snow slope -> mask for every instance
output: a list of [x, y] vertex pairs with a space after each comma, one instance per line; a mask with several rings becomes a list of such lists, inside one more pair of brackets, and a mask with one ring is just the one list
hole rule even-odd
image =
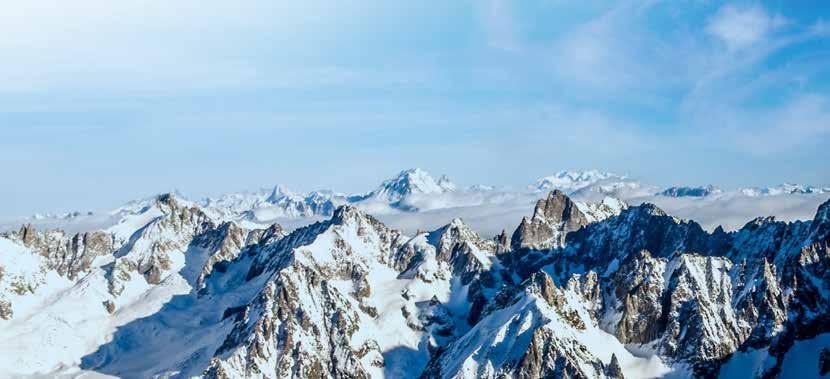
[[216, 378], [337, 377], [410, 378], [537, 377], [642, 378], [651, 377], [730, 376], [740, 372], [808, 376], [803, 367], [818, 368], [818, 355], [828, 341], [830, 310], [830, 202], [823, 203], [810, 221], [788, 223], [761, 216], [735, 232], [707, 232], [696, 222], [673, 217], [653, 204], [630, 205], [609, 196], [597, 203], [574, 201], [558, 189], [537, 200], [530, 218], [514, 221], [511, 235], [504, 231], [493, 238], [482, 237], [464, 219], [453, 217], [443, 225], [411, 234], [389, 227], [356, 204], [337, 207], [329, 218], [285, 234], [279, 224], [252, 230], [205, 210], [201, 204], [167, 194], [124, 208], [121, 222], [97, 234], [69, 234], [26, 227], [0, 237], [0, 377], [109, 376], [132, 378], [197, 377]]

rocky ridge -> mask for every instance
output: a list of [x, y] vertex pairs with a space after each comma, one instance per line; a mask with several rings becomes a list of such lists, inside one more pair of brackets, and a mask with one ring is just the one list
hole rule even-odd
[[[769, 353], [762, 376], [775, 377], [793, 344], [830, 332], [830, 201], [820, 206], [812, 221], [786, 223], [760, 217], [734, 232], [706, 232], [697, 223], [672, 217], [654, 205], [627, 206], [610, 202], [580, 205], [558, 190], [538, 201], [532, 217], [522, 220], [510, 239], [505, 232], [491, 239], [482, 238], [459, 218], [436, 230], [407, 237], [354, 206], [337, 207], [331, 218], [285, 234], [279, 226], [251, 230], [215, 219], [198, 205], [164, 194], [142, 209], [150, 217], [124, 241], [105, 231], [70, 236], [56, 231], [36, 231], [28, 225], [0, 239], [6, 257], [31, 261], [32, 270], [0, 273], [0, 313], [10, 332], [38, 336], [38, 330], [22, 331], [25, 323], [48, 323], [77, 297], [100, 305], [82, 314], [115, 331], [110, 342], [78, 332], [78, 342], [96, 347], [75, 354], [56, 345], [39, 357], [18, 356], [17, 374], [60, 373], [68, 367], [126, 377], [176, 376], [233, 377], [647, 377], [667, 374], [713, 377], [735, 353], [764, 349]], [[60, 292], [64, 298], [37, 314], [29, 300], [51, 298]], [[151, 331], [167, 345], [139, 337]], [[63, 361], [46, 362], [53, 355]]]

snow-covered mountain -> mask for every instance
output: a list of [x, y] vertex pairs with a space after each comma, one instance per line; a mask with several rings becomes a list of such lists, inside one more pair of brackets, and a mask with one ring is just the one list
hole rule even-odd
[[747, 196], [771, 196], [791, 194], [823, 194], [830, 193], [830, 187], [814, 187], [814, 186], [786, 183], [784, 184], [768, 187], [758, 187], [740, 188], [738, 191]]
[[632, 206], [609, 197], [598, 203], [577, 201], [557, 189], [537, 200], [530, 217], [515, 221], [515, 231], [485, 239], [458, 217], [433, 230], [410, 234], [391, 228], [356, 205], [339, 205], [329, 218], [287, 233], [277, 224], [254, 230], [205, 212], [206, 206], [167, 193], [125, 210], [123, 221], [104, 230], [73, 234], [25, 226], [0, 237], [0, 377], [84, 377], [103, 375], [128, 378], [171, 377], [243, 378], [393, 377], [397, 378], [560, 377], [611, 378], [681, 377], [731, 375], [767, 377], [818, 376], [827, 358], [822, 353], [830, 327], [830, 200], [819, 206], [811, 220], [787, 223], [760, 216], [735, 232], [707, 232], [696, 222], [672, 217], [652, 203]]
[[441, 194], [456, 191], [456, 186], [445, 175], [436, 180], [427, 172], [418, 168], [401, 171], [397, 177], [383, 182], [378, 188], [367, 195], [366, 198], [375, 199], [381, 199], [391, 203], [395, 203], [405, 199], [409, 196], [417, 195]]
[[711, 185], [694, 187], [684, 186], [669, 187], [656, 195], [672, 197], [704, 197], [724, 193], [721, 189]]
[[255, 192], [226, 194], [216, 198], [207, 198], [200, 201], [200, 205], [209, 213], [221, 219], [240, 221], [244, 220], [256, 223], [267, 223], [272, 220], [290, 218], [305, 218], [317, 216], [330, 216], [336, 207], [348, 202], [347, 196], [329, 191], [315, 191], [308, 193], [296, 193], [281, 185], [277, 185], [272, 190], [262, 190]]
[[455, 185], [445, 176], [435, 179], [425, 171], [417, 168], [402, 171], [395, 177], [385, 181], [374, 190], [363, 194], [347, 195], [327, 190], [300, 193], [294, 192], [281, 185], [277, 185], [271, 191], [262, 190], [250, 193], [233, 193], [214, 198], [203, 199], [200, 203], [208, 212], [220, 218], [239, 221], [245, 220], [255, 223], [266, 224], [274, 220], [299, 218], [330, 217], [339, 205], [351, 204], [371, 209], [382, 214], [397, 211], [416, 211], [420, 209], [409, 203], [412, 199], [444, 194], [456, 191]]
[[549, 191], [555, 189], [567, 192], [573, 192], [602, 181], [613, 180], [625, 180], [626, 177], [611, 173], [605, 172], [601, 172], [597, 170], [588, 170], [586, 171], [560, 171], [553, 175], [544, 177], [538, 179], [531, 188], [541, 191]]
[[[369, 191], [356, 194], [347, 194], [329, 190], [322, 190], [303, 193], [292, 191], [282, 185], [250, 192], [230, 193], [193, 202], [215, 220], [233, 221], [248, 229], [262, 228], [277, 222], [290, 230], [330, 217], [338, 206], [349, 204], [375, 215], [393, 226], [413, 232], [410, 228], [437, 227], [448, 218], [463, 216], [480, 232], [491, 236], [511, 226], [516, 218], [530, 216], [529, 211], [538, 198], [553, 190], [559, 190], [573, 199], [587, 203], [601, 203], [607, 197], [635, 205], [647, 202], [656, 204], [678, 216], [697, 219], [710, 231], [721, 225], [728, 230], [738, 229], [757, 214], [770, 214], [785, 220], [808, 219], [816, 207], [830, 196], [830, 188], [789, 184], [760, 188], [744, 188], [725, 190], [712, 186], [679, 186], [664, 188], [642, 183], [630, 177], [596, 170], [578, 171], [562, 171], [540, 179], [524, 189], [480, 184], [464, 187], [458, 186], [445, 176], [434, 177], [424, 170], [415, 168], [402, 171]], [[42, 229], [61, 229], [71, 233], [105, 229], [142, 210], [153, 202], [153, 197], [132, 201], [114, 210], [90, 212], [44, 213], [23, 220], [13, 219], [0, 222], [0, 231], [17, 229], [21, 224], [30, 223]], [[184, 195], [177, 193], [177, 198], [186, 199]]]

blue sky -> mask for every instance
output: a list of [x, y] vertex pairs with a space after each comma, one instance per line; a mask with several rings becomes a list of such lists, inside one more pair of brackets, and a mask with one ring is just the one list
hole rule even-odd
[[653, 184], [717, 184], [728, 187], [793, 182], [830, 185], [830, 6], [821, 1], [724, 2], [698, 1], [591, 2], [562, 0], [433, 2], [281, 1], [220, 2], [187, 0], [174, 2], [84, 0], [57, 5], [35, 0], [4, 5], [0, 24], [0, 108], [0, 157], [5, 179], [0, 187], [0, 216], [19, 216], [47, 210], [103, 209], [136, 197], [176, 188], [189, 195], [200, 196], [282, 183], [299, 190], [332, 188], [343, 191], [363, 191], [403, 168], [418, 166], [437, 174], [445, 173], [460, 183], [521, 185], [559, 170], [595, 168], [629, 174]]

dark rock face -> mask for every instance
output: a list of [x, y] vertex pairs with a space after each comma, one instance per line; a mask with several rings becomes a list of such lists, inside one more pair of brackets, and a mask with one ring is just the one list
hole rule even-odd
[[661, 332], [664, 328], [665, 321], [663, 317], [663, 269], [666, 263], [652, 257], [648, 251], [641, 251], [638, 255], [633, 255], [622, 264], [610, 287], [614, 289], [614, 297], [622, 302], [622, 315], [616, 327], [617, 337], [624, 343], [637, 343], [644, 344], [659, 338]]
[[533, 215], [530, 219], [524, 218], [511, 239], [511, 247], [515, 250], [526, 248], [537, 249], [537, 250], [561, 246], [567, 233], [574, 231], [588, 224], [587, 219], [572, 200], [558, 190], [551, 191], [546, 199], [540, 200], [536, 204]]
[[[793, 338], [808, 338], [827, 331], [828, 305], [814, 279], [826, 282], [830, 258], [823, 217], [817, 215], [815, 222], [786, 224], [760, 218], [737, 232], [727, 233], [720, 229], [708, 234], [697, 223], [675, 219], [650, 203], [629, 208], [616, 217], [589, 224], [574, 203], [556, 191], [538, 203], [533, 218], [524, 220], [507, 248], [505, 233], [489, 241], [480, 239], [458, 220], [426, 236], [439, 262], [444, 262], [466, 287], [470, 309], [466, 322], [472, 327], [530, 294], [544, 301], [567, 326], [578, 332], [596, 323], [624, 343], [649, 344], [667, 361], [691, 364], [696, 375], [716, 376], [719, 365], [740, 348], [772, 346], [771, 353], [784, 355]], [[615, 355], [606, 365], [587, 350], [564, 340], [553, 330], [536, 325], [518, 360], [493, 369], [496, 377], [623, 377], [622, 366]], [[451, 330], [458, 327], [438, 301], [418, 307], [419, 318], [409, 309], [402, 309], [411, 328], [421, 330], [431, 329], [446, 337], [445, 344], [430, 350], [433, 356], [422, 378], [452, 376], [445, 364], [468, 342]], [[387, 264], [405, 273], [413, 272], [429, 258], [412, 244], [401, 243], [386, 229], [388, 248], [381, 252]], [[308, 232], [360, 218], [366, 226], [380, 231], [383, 226], [348, 209], [337, 210], [331, 223], [310, 227]], [[350, 367], [359, 375], [367, 375], [347, 352], [338, 365], [321, 358], [307, 358], [322, 372], [337, 372], [339, 365]], [[359, 271], [347, 270], [304, 275], [325, 282], [325, 277], [334, 273], [354, 278], [356, 290], [365, 290]], [[588, 312], [589, 320], [568, 307], [575, 295]], [[307, 237], [290, 235], [276, 244], [307, 244]], [[341, 329], [347, 332], [356, 328], [347, 312], [342, 317]], [[313, 334], [321, 340], [341, 338], [332, 329]], [[474, 252], [483, 251], [497, 260], [483, 262]], [[281, 269], [272, 262], [254, 274]], [[298, 299], [286, 306], [287, 310], [304, 307]], [[342, 310], [350, 307], [335, 301], [330, 306]], [[241, 340], [230, 339], [227, 346], [238, 346]], [[302, 330], [302, 321], [286, 319]], [[227, 367], [214, 366], [211, 372], [222, 372]], [[363, 308], [348, 311], [376, 314]], [[274, 297], [291, 299], [288, 293]], [[273, 338], [293, 340], [287, 336]]]
[[112, 314], [115, 312], [116, 308], [115, 304], [113, 301], [109, 300], [103, 302], [103, 305], [108, 313], [111, 314]]
[[21, 227], [20, 233], [20, 237], [25, 247], [32, 247], [35, 243], [36, 237], [36, 233], [34, 227], [30, 224], [26, 224]]
[[[782, 223], [770, 218], [756, 219], [737, 232], [725, 233], [721, 227], [709, 234], [695, 222], [674, 219], [652, 204], [645, 204], [629, 208], [616, 217], [587, 225], [566, 235], [564, 246], [534, 251], [515, 250], [501, 258], [521, 277], [527, 277], [544, 267], [553, 272], [557, 282], [562, 282], [572, 275], [589, 272], [603, 273], [599, 279], [605, 311], [616, 316], [610, 319], [600, 313], [597, 317], [604, 329], [613, 334], [623, 343], [654, 344], [660, 355], [670, 360], [692, 363], [697, 375], [715, 375], [721, 362], [742, 346], [759, 348], [768, 346], [778, 357], [788, 350], [794, 338], [809, 338], [830, 330], [830, 311], [824, 283], [830, 283], [830, 253], [828, 241], [828, 202], [820, 207], [813, 222]], [[530, 222], [524, 222], [515, 235], [522, 235], [529, 228]], [[775, 376], [777, 366], [767, 371]]]
[[819, 375], [824, 376], [830, 373], [830, 348], [825, 348], [820, 352], [819, 359]]
[[605, 372], [606, 377], [610, 379], [624, 379], [623, 371], [615, 354], [612, 355], [609, 365], [606, 367]]
[[[539, 378], [593, 378], [598, 377], [604, 372], [602, 362], [595, 358], [586, 351], [560, 346], [556, 343], [557, 339], [551, 330], [546, 328], [539, 328], [534, 333], [529, 347], [515, 369], [514, 374], [516, 378], [530, 379]], [[585, 363], [589, 365], [590, 371], [586, 372], [579, 366]]]
[[263, 238], [274, 238], [274, 234], [270, 233], [276, 233], [278, 239], [282, 234], [282, 230], [278, 226], [271, 228], [279, 228], [278, 230], [254, 231], [249, 233], [238, 226], [234, 223], [226, 222], [216, 228], [195, 236], [191, 244], [207, 250], [212, 253], [205, 263], [196, 282], [196, 287], [201, 288], [206, 277], [210, 275], [216, 265], [222, 262], [227, 262], [231, 261], [237, 257], [244, 247], [256, 243]]
[[427, 241], [436, 247], [436, 259], [440, 262], [447, 262], [452, 268], [452, 273], [460, 277], [463, 284], [469, 284], [475, 276], [485, 271], [490, 262], [483, 262], [478, 257], [482, 254], [476, 254], [480, 251], [486, 252], [490, 255], [495, 254], [497, 247], [495, 242], [483, 239], [459, 219], [454, 219], [451, 223], [427, 235]]

